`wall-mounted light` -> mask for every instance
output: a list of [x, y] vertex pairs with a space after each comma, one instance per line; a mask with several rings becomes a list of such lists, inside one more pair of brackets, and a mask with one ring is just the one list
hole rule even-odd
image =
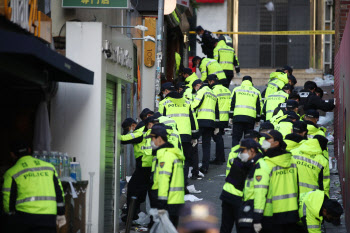
[[105, 59], [107, 59], [111, 58], [112, 54], [112, 52], [110, 48], [111, 48], [111, 44], [108, 40], [104, 40], [103, 42], [102, 49], [103, 54], [104, 52]]

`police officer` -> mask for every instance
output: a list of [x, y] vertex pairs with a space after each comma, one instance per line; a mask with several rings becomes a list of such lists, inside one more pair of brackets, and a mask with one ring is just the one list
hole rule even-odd
[[[224, 40], [227, 46], [231, 47], [232, 49], [233, 47], [233, 43], [232, 38], [228, 35], [224, 34], [220, 34], [219, 36], [219, 40]], [[222, 32], [222, 30], [218, 30], [218, 32]]]
[[287, 111], [292, 111], [298, 114], [298, 107], [299, 105], [297, 101], [295, 100], [289, 99], [284, 103], [280, 103], [278, 107], [274, 110], [273, 117], [270, 118], [270, 122], [274, 124], [278, 124], [280, 120], [284, 119], [287, 117], [286, 114]]
[[295, 77], [293, 75], [293, 69], [289, 66], [287, 65], [283, 67], [282, 70], [283, 72], [287, 74], [288, 78], [288, 82], [291, 86], [292, 91], [293, 91], [295, 84], [296, 86], [297, 81]]
[[299, 190], [300, 194], [308, 192], [317, 189], [323, 190], [327, 196], [329, 196], [330, 182], [330, 178], [329, 161], [324, 157], [323, 152], [327, 146], [328, 141], [324, 136], [317, 135], [317, 137], [310, 139], [306, 141], [296, 149], [292, 150], [291, 152], [296, 162], [298, 170], [299, 184]]
[[279, 104], [283, 103], [287, 101], [291, 90], [290, 88], [291, 88], [289, 84], [286, 84], [282, 89], [278, 91], [267, 96], [265, 99], [264, 107], [263, 108], [262, 113], [265, 118], [266, 121], [270, 120], [273, 116], [273, 114], [275, 110], [279, 105]]
[[224, 144], [223, 136], [225, 133], [224, 128], [228, 127], [229, 113], [231, 101], [231, 92], [229, 89], [218, 83], [217, 76], [215, 75], [209, 75], [207, 79], [209, 86], [217, 97], [218, 99], [215, 110], [215, 116], [216, 114], [215, 123], [215, 128], [213, 136], [213, 139], [216, 143], [216, 156], [214, 160], [210, 161], [210, 164], [222, 165], [225, 161]]
[[303, 143], [307, 140], [307, 132], [308, 132], [306, 123], [302, 121], [297, 121], [293, 123], [293, 126], [292, 133], [285, 136], [285, 140], [284, 140], [287, 145], [286, 150], [288, 152], [299, 147]]
[[262, 122], [264, 123], [260, 124], [259, 133], [262, 134], [264, 133], [268, 133], [272, 130], [274, 130], [274, 125], [272, 123], [268, 122]]
[[240, 77], [240, 71], [239, 62], [237, 57], [233, 48], [226, 45], [224, 38], [221, 38], [217, 44], [214, 50], [214, 59], [217, 60], [220, 65], [224, 71], [227, 79], [226, 84], [223, 85], [228, 88], [232, 79], [233, 79], [234, 75], [233, 69], [235, 68], [238, 77]]
[[214, 59], [208, 58], [201, 58], [197, 56], [192, 59], [193, 67], [198, 67], [201, 73], [201, 79], [204, 83], [206, 80], [208, 75], [213, 74], [217, 75], [218, 79], [221, 84], [226, 84], [226, 77], [224, 72], [222, 68], [218, 62]]
[[287, 83], [288, 85], [288, 76], [284, 72], [280, 70], [276, 70], [276, 72], [272, 72], [270, 75], [270, 77], [269, 81], [267, 85], [267, 88], [263, 91], [262, 96], [263, 99], [266, 99], [269, 95], [273, 94], [284, 87]]
[[210, 31], [206, 30], [204, 30], [200, 25], [196, 27], [196, 33], [201, 39], [202, 40], [197, 39], [197, 42], [201, 45], [203, 53], [209, 58], [213, 58], [213, 50], [215, 47], [216, 38], [214, 36]]
[[244, 132], [250, 129], [254, 129], [254, 124], [259, 121], [261, 108], [260, 107], [260, 102], [261, 98], [260, 91], [253, 87], [252, 79], [249, 75], [242, 78], [242, 84], [234, 89], [233, 90], [231, 95], [231, 99], [230, 120], [233, 124], [232, 131], [232, 147], [238, 144], [242, 137]]
[[313, 109], [308, 109], [310, 110], [307, 110], [305, 115], [304, 116], [304, 121], [307, 125], [308, 133], [308, 138], [312, 138], [316, 135], [326, 136], [323, 128], [318, 127], [317, 123], [319, 118], [319, 113], [318, 111]]
[[306, 111], [310, 109], [314, 109], [318, 110], [318, 109], [326, 112], [331, 111], [335, 108], [334, 99], [326, 100], [322, 100], [322, 97], [319, 96], [315, 93], [317, 88], [317, 84], [315, 82], [311, 81], [307, 81], [304, 85], [304, 89], [300, 91], [301, 101], [300, 105], [303, 105], [303, 110]]
[[49, 163], [43, 161], [32, 157], [29, 145], [25, 142], [18, 141], [11, 144], [11, 157], [17, 162], [14, 166], [7, 170], [4, 176], [4, 183], [2, 189], [4, 213], [8, 214], [6, 224], [6, 232], [39, 232], [52, 233], [56, 232], [56, 223], [60, 227], [66, 224], [65, 213], [65, 205], [63, 189], [54, 166]]
[[190, 102], [188, 101], [175, 91], [171, 83], [167, 82], [162, 85], [163, 95], [166, 97], [159, 104], [159, 111], [161, 115], [166, 116], [174, 120], [175, 120], [180, 135], [184, 153], [186, 159], [185, 162], [185, 168], [184, 166], [186, 184], [187, 186], [187, 179], [190, 165], [193, 165], [192, 175], [198, 175], [198, 158], [196, 158], [195, 154], [192, 154], [192, 140], [196, 140], [198, 137], [198, 124], [193, 112]]
[[245, 139], [241, 141], [238, 149], [230, 152], [234, 155], [230, 159], [230, 170], [226, 172], [227, 174], [222, 192], [220, 198], [222, 201], [222, 219], [220, 231], [222, 233], [230, 233], [236, 223], [236, 229], [238, 229], [239, 210], [242, 203], [243, 189], [245, 185], [245, 181], [250, 171], [253, 167], [255, 162], [254, 158], [257, 153], [252, 154], [251, 149], [254, 150], [260, 146], [255, 140], [251, 139]]
[[175, 52], [175, 74], [177, 79], [177, 76], [181, 75], [182, 72], [184, 67], [183, 64], [181, 56], [178, 52]]
[[153, 176], [153, 184], [152, 189], [157, 189], [157, 210], [167, 210], [169, 214], [169, 217], [174, 226], [176, 227], [178, 223], [180, 209], [184, 203], [185, 188], [184, 185], [184, 175], [183, 166], [185, 159], [182, 152], [178, 148], [174, 148], [172, 144], [168, 142], [166, 128], [160, 125], [154, 125], [148, 137], [151, 137], [152, 154], [156, 155], [155, 160], [156, 158]]
[[262, 147], [265, 151], [265, 160], [271, 171], [268, 194], [267, 195], [267, 199], [264, 211], [263, 226], [263, 232], [275, 233], [296, 232], [295, 225], [299, 219], [298, 212], [298, 180], [296, 164], [290, 153], [286, 152], [286, 144], [284, 143], [282, 134], [275, 130], [271, 130], [268, 134], [262, 134], [265, 138], [262, 144]]
[[343, 208], [336, 200], [328, 198], [323, 191], [319, 190], [315, 190], [303, 194], [300, 199], [299, 210], [299, 214], [303, 227], [297, 232], [312, 233], [321, 233], [321, 225], [323, 222], [323, 220], [330, 222], [334, 225], [340, 225], [340, 217], [343, 213]]
[[283, 137], [283, 138], [287, 135], [291, 133], [292, 133], [293, 125], [294, 122], [299, 121], [299, 117], [300, 118], [295, 112], [291, 111], [287, 111], [286, 114], [287, 117], [279, 122], [275, 127], [275, 129], [281, 133]]
[[146, 108], [142, 110], [139, 116], [140, 116], [141, 121], [139, 122], [134, 130], [137, 130], [141, 128], [142, 132], [144, 130], [145, 126], [145, 122], [144, 122], [148, 117], [153, 115], [155, 113], [148, 108]]
[[193, 96], [192, 92], [193, 88], [192, 89], [192, 84], [195, 80], [199, 79], [195, 72], [191, 71], [193, 70], [189, 68], [184, 68], [183, 73], [183, 77], [185, 81], [186, 86], [185, 89], [183, 96], [188, 100], [191, 102], [193, 101]]
[[200, 135], [202, 136], [202, 145], [203, 149], [202, 166], [200, 169], [201, 173], [207, 174], [209, 167], [210, 154], [211, 144], [211, 138], [214, 132], [215, 126], [215, 121], [216, 117], [215, 114], [215, 110], [217, 102], [217, 97], [214, 93], [208, 86], [204, 86], [202, 80], [197, 80], [192, 83], [193, 88], [196, 93], [194, 100], [191, 104], [197, 115], [196, 115], [200, 131]]
[[249, 155], [249, 160], [252, 165], [245, 182], [245, 186], [243, 190], [243, 203], [240, 211], [238, 223], [240, 228], [239, 231], [241, 233], [251, 233], [260, 232], [262, 228], [263, 213], [265, 208], [266, 202], [266, 198], [269, 186], [269, 177], [271, 171], [263, 158], [263, 154], [260, 152], [261, 150], [260, 144], [251, 142], [251, 145], [247, 146], [247, 148], [242, 148], [242, 153], [245, 153]]
[[179, 226], [177, 230], [180, 233], [220, 233], [217, 225], [218, 221], [216, 215], [215, 206], [210, 203], [202, 201], [204, 202], [186, 203], [180, 212]]

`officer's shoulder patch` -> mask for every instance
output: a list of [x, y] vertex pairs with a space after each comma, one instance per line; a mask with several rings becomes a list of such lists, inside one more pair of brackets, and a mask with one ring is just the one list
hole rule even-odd
[[256, 175], [256, 179], [259, 183], [261, 181], [262, 177], [263, 176], [259, 175], [257, 177]]
[[161, 162], [160, 165], [161, 168], [163, 168], [165, 164], [165, 162]]

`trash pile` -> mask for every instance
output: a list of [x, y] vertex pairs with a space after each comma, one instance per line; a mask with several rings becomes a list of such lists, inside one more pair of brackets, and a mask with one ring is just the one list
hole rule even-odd
[[327, 86], [331, 86], [334, 85], [334, 76], [329, 74], [325, 75], [322, 79], [321, 77], [317, 77], [313, 80], [317, 85], [319, 87]]

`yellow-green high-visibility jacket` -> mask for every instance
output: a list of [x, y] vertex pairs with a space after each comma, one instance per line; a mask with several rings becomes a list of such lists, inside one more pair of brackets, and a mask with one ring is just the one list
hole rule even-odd
[[199, 68], [201, 72], [201, 80], [204, 82], [207, 78], [208, 75], [215, 74], [217, 75], [218, 80], [221, 80], [226, 79], [226, 76], [223, 70], [220, 65], [215, 59], [207, 58], [203, 58], [201, 61]]
[[167, 134], [168, 142], [171, 143], [176, 148], [181, 149], [179, 150], [183, 153], [182, 143], [181, 142], [181, 138], [177, 130], [175, 129], [173, 129], [169, 127], [169, 128], [166, 129], [168, 136]]
[[183, 166], [185, 158], [183, 154], [178, 148], [161, 148], [157, 150], [155, 167], [154, 172], [154, 183], [152, 187], [153, 190], [158, 189], [158, 200], [167, 201], [167, 204], [183, 204], [185, 191], [184, 190], [184, 173]]
[[245, 221], [246, 222], [257, 223], [261, 223], [263, 218], [264, 209], [265, 209], [267, 193], [268, 193], [270, 176], [271, 171], [263, 158], [260, 158], [256, 163], [252, 171], [250, 171], [248, 176], [245, 182], [245, 186], [243, 190], [243, 202], [251, 201], [251, 199], [254, 203], [253, 209], [253, 218]]
[[179, 53], [175, 52], [175, 60], [176, 64], [176, 68], [175, 72], [176, 70], [176, 75], [179, 75], [180, 66], [181, 62], [181, 57]]
[[263, 109], [263, 115], [265, 115], [265, 117], [266, 121], [271, 119], [273, 117], [273, 113], [280, 103], [283, 103], [287, 101], [289, 96], [289, 95], [282, 90], [278, 91], [273, 94], [271, 94], [267, 97], [266, 98]]
[[[239, 149], [240, 145], [237, 145], [232, 148], [228, 158], [226, 172], [226, 178], [229, 174], [231, 169], [232, 164], [233, 164], [235, 159], [237, 159], [239, 153], [235, 152], [235, 151]], [[223, 190], [230, 194], [235, 196], [242, 197], [243, 195], [243, 191], [236, 189], [234, 185], [226, 181], [223, 187]]]
[[323, 221], [323, 216], [320, 216], [321, 209], [325, 198], [325, 194], [323, 191], [319, 190], [314, 190], [316, 191], [311, 191], [307, 193], [302, 194], [299, 201], [299, 214], [301, 221], [305, 226], [307, 229], [308, 233], [321, 233], [321, 225]]
[[285, 137], [285, 136], [292, 133], [293, 127], [293, 121], [289, 119], [283, 119], [285, 120], [281, 120], [275, 127], [275, 130], [279, 131], [282, 135], [284, 139]]
[[193, 108], [196, 112], [196, 115], [199, 127], [210, 127], [214, 128], [215, 126], [215, 109], [217, 101], [217, 97], [211, 89], [207, 86], [203, 85], [197, 92], [195, 96], [194, 100], [191, 104]]
[[325, 132], [322, 130], [315, 124], [313, 122], [304, 120], [305, 123], [307, 123], [308, 135], [307, 133], [308, 138], [312, 138], [317, 135], [320, 135], [325, 137]]
[[269, 95], [273, 94], [284, 87], [288, 82], [288, 76], [286, 73], [280, 72], [272, 72], [270, 75], [270, 79], [267, 86], [265, 93], [263, 97], [264, 98], [266, 99]]
[[239, 63], [235, 53], [235, 50], [231, 47], [227, 45], [226, 44], [224, 40], [222, 40], [218, 42], [216, 47], [214, 49], [214, 59], [218, 61], [223, 70], [229, 70], [233, 71], [234, 67], [239, 67]]
[[144, 138], [141, 144], [142, 157], [141, 159], [142, 163], [142, 167], [152, 167], [152, 158], [153, 160], [152, 151], [151, 142], [151, 138], [147, 138], [147, 136], [151, 133], [151, 129], [150, 129], [144, 134]]
[[177, 128], [177, 126], [176, 121], [168, 117], [165, 116], [161, 116], [157, 118], [159, 121], [159, 123], [161, 123], [167, 126], [169, 126], [173, 129], [176, 130]]
[[192, 73], [192, 74], [185, 79], [186, 86], [192, 89], [192, 85], [195, 80], [199, 79], [195, 72]]
[[286, 150], [287, 152], [291, 152], [291, 150], [296, 149], [300, 146], [305, 142], [308, 141], [301, 136], [295, 133], [292, 133], [287, 135], [286, 136], [284, 140], [284, 141], [287, 145]]
[[287, 118], [287, 115], [284, 114], [282, 110], [280, 110], [277, 114], [273, 116], [269, 119], [270, 123], [271, 123], [275, 125], [276, 125], [282, 120]]
[[299, 187], [300, 194], [311, 191], [317, 189], [324, 190], [329, 197], [330, 181], [330, 177], [329, 162], [324, 156], [321, 148], [319, 143], [317, 139], [310, 139], [305, 142], [298, 148], [291, 151], [298, 167]]
[[231, 91], [227, 88], [225, 87], [221, 84], [216, 84], [212, 89], [214, 93], [217, 97], [218, 98], [216, 112], [216, 117], [215, 121], [216, 127], [220, 128], [224, 128], [227, 127], [229, 119], [229, 113], [231, 105]]
[[193, 110], [189, 101], [182, 97], [179, 93], [175, 92], [170, 92], [159, 104], [159, 112], [164, 116], [166, 116], [176, 121], [178, 131], [180, 134], [182, 142], [190, 142], [192, 138], [192, 134], [198, 132], [198, 128], [196, 126], [196, 119], [194, 116]]
[[183, 95], [183, 97], [191, 103], [192, 103], [192, 102], [194, 98], [194, 96], [192, 92], [193, 92], [193, 88], [191, 87], [187, 87], [184, 92]]
[[261, 98], [260, 91], [253, 87], [253, 83], [248, 80], [244, 80], [241, 85], [233, 89], [231, 96], [231, 101], [230, 118], [233, 118], [233, 122], [248, 122], [255, 123], [256, 119], [260, 117], [260, 100]]
[[[266, 156], [264, 159], [271, 170], [270, 177], [269, 187], [266, 204], [264, 212], [264, 217], [272, 217], [272, 221], [280, 224], [295, 223], [299, 220], [298, 211], [298, 179], [297, 172], [298, 172], [296, 164], [290, 153], [286, 153], [274, 157], [270, 157]], [[268, 156], [268, 150], [267, 153]]]
[[4, 176], [4, 182], [2, 190], [3, 196], [3, 205], [5, 213], [12, 214], [17, 212], [21, 212], [29, 214], [42, 215], [64, 215], [65, 213], [64, 192], [56, 171], [53, 165], [28, 155], [29, 156], [24, 156], [19, 159], [14, 166], [7, 170]]

